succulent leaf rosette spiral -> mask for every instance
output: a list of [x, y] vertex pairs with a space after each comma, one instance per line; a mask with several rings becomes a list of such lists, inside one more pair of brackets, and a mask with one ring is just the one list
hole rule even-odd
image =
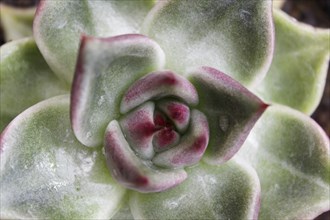
[[56, 1], [46, 0], [39, 3], [34, 19], [33, 36], [8, 43], [1, 47], [1, 95], [1, 135], [0, 139], [1, 171], [0, 218], [7, 219], [235, 219], [311, 219], [330, 209], [329, 193], [330, 181], [329, 139], [324, 132], [309, 116], [317, 106], [323, 90], [329, 56], [329, 30], [317, 30], [296, 22], [277, 9], [272, 12], [272, 1], [215, 0], [117, 1]]

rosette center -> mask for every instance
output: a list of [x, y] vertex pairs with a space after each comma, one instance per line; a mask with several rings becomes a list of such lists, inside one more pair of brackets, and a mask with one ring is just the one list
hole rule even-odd
[[[197, 163], [201, 158], [204, 153], [209, 141], [209, 129], [206, 116], [201, 112], [193, 108], [198, 102], [198, 97], [197, 92], [193, 85], [186, 79], [169, 71], [163, 71], [149, 74], [135, 82], [127, 91], [124, 95], [121, 104], [121, 113], [124, 115], [117, 121], [112, 121], [107, 128], [105, 140], [105, 150], [107, 158], [107, 162], [113, 176], [125, 186], [139, 191], [150, 192], [160, 191], [174, 186], [183, 181], [186, 177], [186, 173], [183, 168]], [[141, 183], [141, 179], [146, 180]]]
[[190, 116], [190, 111], [188, 106], [175, 100], [163, 100], [159, 102], [153, 102], [149, 101], [125, 115], [119, 122], [125, 137], [132, 149], [136, 152], [138, 156], [144, 159], [151, 159], [157, 153], [168, 149], [179, 143], [180, 135], [184, 133], [188, 127]]

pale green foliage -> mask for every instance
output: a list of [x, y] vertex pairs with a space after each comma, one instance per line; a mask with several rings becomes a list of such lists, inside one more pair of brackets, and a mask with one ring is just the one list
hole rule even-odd
[[297, 111], [281, 106], [275, 106], [269, 108], [253, 129], [247, 141], [237, 156], [244, 158], [256, 169], [261, 182], [262, 194], [260, 219], [294, 219], [313, 218], [318, 214], [319, 210], [325, 211], [329, 208], [330, 178], [329, 144], [328, 137], [321, 131], [319, 126], [308, 117]]
[[3, 151], [1, 155], [1, 176], [0, 180], [1, 188], [0, 198], [1, 208], [0, 215], [1, 219], [33, 218], [44, 219], [45, 217], [53, 219], [80, 219], [84, 218], [91, 219], [105, 219], [112, 215], [113, 211], [117, 209], [124, 194], [125, 190], [112, 180], [105, 165], [105, 159], [100, 148], [96, 150], [90, 150], [76, 140], [70, 127], [69, 112], [69, 96], [60, 96], [37, 104], [17, 117], [4, 133], [5, 137], [1, 139], [1, 147]]
[[253, 170], [249, 169], [248, 165], [240, 164], [235, 161], [231, 161], [223, 165], [217, 166], [209, 165], [202, 163], [187, 170], [189, 176], [187, 180], [173, 189], [161, 193], [145, 194], [133, 193], [130, 198], [129, 202], [133, 216], [138, 219], [229, 219], [252, 219], [256, 217], [258, 210], [255, 210], [255, 206], [258, 201], [260, 193], [259, 181]]
[[24, 37], [28, 37], [33, 35], [32, 31], [32, 27], [33, 19], [35, 12], [36, 8], [35, 7], [25, 8], [17, 8], [1, 3], [0, 4], [0, 18], [1, 18], [0, 22], [2, 27], [4, 31], [4, 36], [6, 41], [16, 40]]
[[[182, 184], [165, 192], [144, 194], [127, 190], [115, 183], [106, 167], [104, 154], [100, 147], [106, 126], [112, 119], [120, 117], [119, 104], [124, 91], [136, 80], [151, 71], [163, 68], [166, 55], [166, 67], [185, 75], [190, 69], [201, 65], [214, 67], [230, 75], [253, 90], [268, 102], [284, 104], [308, 114], [312, 113], [318, 104], [323, 90], [330, 48], [329, 41], [329, 30], [319, 31], [292, 21], [283, 12], [274, 11], [276, 42], [274, 58], [269, 73], [262, 82], [271, 61], [274, 41], [270, 1], [258, 0], [187, 1], [183, 0], [161, 1], [148, 13], [155, 1], [86, 1], [54, 1], [42, 1], [34, 23], [34, 33], [38, 48], [33, 39], [24, 39], [1, 46], [0, 99], [0, 126], [4, 126], [14, 117], [26, 108], [7, 128], [0, 136], [1, 162], [0, 219], [30, 218], [73, 219], [110, 219], [144, 218], [155, 219], [173, 218], [188, 219], [253, 219], [259, 214], [260, 219], [296, 219], [313, 218], [329, 208], [329, 174], [330, 170], [329, 139], [314, 121], [302, 113], [284, 106], [270, 106], [257, 123], [237, 156], [222, 165], [210, 165], [210, 160], [204, 159], [198, 164], [187, 169], [188, 177]], [[107, 47], [96, 42], [86, 49], [87, 55], [82, 57], [82, 68], [92, 73], [83, 84], [80, 97], [88, 108], [78, 108], [79, 113], [87, 120], [78, 126], [80, 134], [73, 134], [70, 122], [68, 96], [56, 97], [27, 108], [44, 99], [60, 94], [69, 93], [68, 83], [72, 81], [81, 34], [107, 37], [127, 33], [139, 33], [142, 25], [144, 33], [155, 40], [160, 46], [144, 42], [125, 48], [118, 44]], [[206, 110], [211, 112], [222, 106], [230, 112], [236, 108], [229, 105], [233, 99], [219, 100], [218, 93], [211, 94], [204, 84], [197, 86], [202, 98], [201, 103], [214, 103]], [[211, 122], [226, 131], [228, 119], [213, 117]], [[18, 14], [9, 14], [4, 14], [19, 30], [21, 26], [12, 18], [18, 18]], [[247, 123], [239, 113], [233, 118], [243, 120], [239, 125]], [[90, 131], [96, 132], [96, 139], [89, 140]], [[89, 148], [78, 142], [75, 136], [86, 144], [97, 148]], [[261, 194], [261, 205], [259, 213], [258, 198]], [[90, 90], [95, 96], [86, 98]], [[254, 106], [242, 105], [245, 110]], [[95, 106], [102, 111], [91, 111]], [[149, 49], [147, 54], [141, 48]]]
[[320, 102], [324, 88], [328, 67], [328, 63], [330, 52], [330, 31], [326, 30], [316, 29], [296, 21], [291, 18], [283, 12], [275, 10], [274, 15], [276, 43], [274, 58], [269, 72], [263, 82], [254, 89], [266, 102], [277, 103], [289, 106], [307, 114], [312, 114]]
[[40, 53], [32, 37], [23, 39], [8, 43], [0, 47], [0, 63], [1, 67], [0, 82], [0, 131], [17, 115], [27, 108], [43, 100], [56, 95], [65, 94], [69, 93], [69, 87], [62, 83], [54, 74], [50, 69]]
[[161, 3], [150, 12], [143, 25], [143, 33], [156, 40], [162, 48], [168, 57], [167, 64], [167, 68], [171, 69], [180, 73], [184, 73], [201, 66], [209, 66], [217, 69], [229, 75], [246, 86], [250, 86], [261, 80], [268, 70], [272, 55], [273, 45], [273, 41], [271, 17], [271, 1], [259, 0], [240, 1], [186, 0], [178, 1], [165, 1]]
[[126, 1], [91, 1], [83, 0], [53, 1], [52, 0], [45, 2], [41, 1], [41, 5], [37, 13], [40, 13], [34, 21], [34, 36], [39, 47], [48, 63], [54, 72], [61, 78], [71, 83], [74, 71], [79, 45], [80, 38], [82, 34], [93, 36], [106, 37], [129, 33], [137, 33], [142, 22], [147, 13], [152, 7], [154, 0]]

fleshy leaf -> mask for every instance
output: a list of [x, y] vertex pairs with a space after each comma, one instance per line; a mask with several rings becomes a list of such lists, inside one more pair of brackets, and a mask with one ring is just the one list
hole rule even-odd
[[154, 164], [161, 167], [174, 168], [179, 168], [193, 165], [200, 161], [208, 145], [209, 137], [209, 129], [207, 119], [205, 115], [201, 112], [197, 110], [192, 110], [191, 114], [190, 125], [189, 129], [183, 136], [178, 144], [174, 147], [163, 152], [158, 153], [152, 160]]
[[135, 151], [136, 154], [145, 159], [149, 159], [154, 156], [153, 143], [153, 136], [155, 129], [154, 118], [154, 114], [155, 104], [152, 102], [147, 102], [133, 111], [129, 113], [124, 115], [122, 119], [119, 122], [122, 130], [124, 134], [126, 140], [129, 144], [131, 148]]
[[103, 142], [104, 132], [109, 122], [120, 117], [119, 107], [123, 94], [132, 83], [144, 75], [157, 69], [163, 68], [165, 58], [162, 50], [155, 42], [142, 35], [131, 34], [129, 35], [123, 35], [110, 38], [101, 38], [83, 37], [80, 49], [76, 72], [73, 84], [71, 100], [71, 118], [74, 132], [79, 141], [88, 146], [95, 146], [99, 145]]
[[261, 185], [262, 190], [260, 219], [313, 219], [323, 212], [329, 209], [330, 205], [330, 175], [329, 139], [319, 126], [308, 117], [297, 111], [287, 107], [275, 106], [269, 108], [256, 124], [244, 145], [237, 155], [244, 158], [257, 170]]
[[106, 130], [105, 137], [105, 151], [108, 167], [113, 177], [123, 185], [128, 188], [136, 190], [140, 192], [159, 192], [173, 187], [179, 184], [187, 178], [187, 174], [183, 169], [169, 170], [154, 169], [149, 162], [138, 157], [130, 147], [125, 138], [122, 132], [118, 122], [114, 120], [115, 121], [110, 122]]
[[114, 182], [107, 170], [105, 159], [101, 149], [92, 149], [84, 147], [75, 138], [70, 126], [69, 115], [69, 96], [60, 96], [39, 103], [28, 109], [14, 119], [1, 135], [0, 139], [1, 159], [1, 176], [0, 180], [1, 188], [0, 198], [1, 206], [0, 215], [1, 219], [47, 219], [109, 219], [119, 207], [124, 195], [125, 190]]
[[190, 110], [188, 106], [180, 102], [169, 99], [170, 100], [164, 100], [160, 101], [157, 105], [160, 109], [173, 123], [178, 131], [182, 133], [186, 130], [189, 124], [190, 116]]
[[79, 47], [79, 39], [82, 34], [101, 37], [107, 37], [131, 33], [137, 33], [147, 13], [154, 4], [154, 0], [124, 1], [98, 1], [90, 0], [68, 1], [64, 1], [42, 0], [39, 4], [34, 22], [34, 35], [41, 51], [49, 65], [59, 77], [71, 83]]
[[247, 165], [242, 165], [231, 161], [223, 165], [215, 166], [200, 163], [193, 167], [187, 169], [188, 175], [187, 180], [175, 188], [159, 193], [146, 194], [132, 193], [130, 196], [130, 208], [135, 219], [256, 219], [258, 214], [260, 187], [258, 178], [253, 170]]
[[56, 77], [44, 60], [32, 38], [27, 38], [15, 41], [6, 44], [0, 47], [0, 63], [1, 67], [0, 76], [0, 120], [1, 124], [0, 131], [17, 115], [24, 110], [40, 101], [56, 95], [65, 94], [69, 93], [69, 88]]
[[6, 41], [17, 40], [21, 38], [28, 37], [33, 35], [32, 30], [32, 25], [34, 16], [36, 9], [35, 7], [25, 8], [19, 8], [0, 3], [0, 12], [1, 24], [4, 30], [5, 36], [4, 34], [5, 38]]
[[273, 49], [273, 39], [272, 8], [271, 1], [259, 0], [253, 0], [247, 1], [243, 0], [229, 1], [199, 0], [168, 0], [159, 2], [148, 15], [143, 25], [143, 33], [156, 40], [163, 49], [167, 57], [167, 68], [180, 73], [184, 73], [200, 66], [209, 66], [225, 72], [243, 84], [249, 86], [262, 79], [268, 70], [271, 61]]
[[122, 100], [121, 104], [120, 109], [123, 114], [127, 112], [146, 101], [153, 99], [158, 99], [164, 96], [174, 96], [180, 98], [186, 102], [191, 105], [196, 105], [198, 102], [198, 95], [195, 89], [191, 83], [183, 77], [174, 73], [170, 71], [156, 71], [158, 72], [151, 73], [139, 80], [129, 87]]
[[316, 29], [305, 24], [299, 23], [291, 18], [283, 12], [275, 9], [274, 16], [276, 35], [276, 44], [274, 58], [269, 72], [261, 84], [254, 88], [257, 94], [261, 96], [266, 102], [277, 103], [289, 106], [310, 115], [315, 110], [319, 103], [324, 89], [327, 73], [330, 50], [330, 31], [326, 30]]
[[134, 218], [132, 214], [129, 206], [128, 202], [127, 200], [111, 219], [112, 220], [134, 220]]
[[283, 6], [285, 2], [285, 0], [273, 0], [273, 9], [280, 9], [282, 6], [283, 8]]
[[255, 123], [267, 107], [262, 101], [239, 83], [223, 73], [215, 69], [208, 67], [202, 67], [194, 71], [189, 73], [188, 76], [197, 89], [200, 101], [197, 107], [199, 109], [207, 116], [210, 130], [210, 140], [204, 158], [210, 163], [222, 163], [230, 159], [239, 149], [245, 140]]

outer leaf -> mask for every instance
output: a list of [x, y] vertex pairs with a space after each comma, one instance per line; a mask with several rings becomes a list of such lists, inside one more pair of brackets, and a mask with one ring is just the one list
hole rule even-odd
[[1, 3], [0, 4], [0, 12], [1, 24], [4, 30], [5, 36], [5, 40], [7, 41], [16, 40], [25, 37], [31, 36], [33, 35], [32, 30], [32, 25], [34, 16], [36, 9], [35, 7], [27, 8], [20, 8], [14, 7]]
[[129, 35], [123, 35], [110, 38], [101, 38], [83, 37], [82, 41], [72, 90], [71, 105], [71, 116], [73, 129], [77, 138], [84, 144], [88, 146], [95, 146], [101, 144], [103, 141], [105, 129], [109, 122], [120, 117], [119, 106], [124, 93], [132, 83], [144, 75], [152, 71], [163, 68], [164, 62], [164, 54], [160, 47], [153, 41], [142, 35], [133, 34]]
[[149, 14], [144, 23], [144, 27], [143, 32], [158, 42], [165, 52], [167, 56], [167, 68], [179, 72], [189, 72], [191, 68], [195, 68], [201, 66], [209, 66], [225, 72], [243, 84], [249, 86], [255, 82], [261, 80], [268, 70], [271, 61], [273, 49], [273, 29], [271, 12], [272, 8], [271, 1], [259, 0], [253, 0], [247, 1], [243, 0], [227, 1], [201, 0], [167, 0], [158, 2], [158, 3]]
[[3, 220], [7, 218], [16, 219], [25, 219], [30, 218], [37, 219], [103, 219], [110, 218], [118, 207], [125, 190], [114, 183], [107, 170], [104, 156], [100, 149], [92, 150], [81, 145], [75, 138], [70, 127], [69, 118], [69, 96], [61, 96], [39, 103], [22, 113], [11, 123], [1, 135], [0, 139], [1, 159], [1, 192], [0, 196], [1, 206], [0, 216]]
[[244, 158], [252, 164], [256, 169], [261, 182], [262, 193], [260, 219], [313, 219], [323, 212], [329, 209], [330, 205], [329, 195], [330, 193], [330, 175], [329, 139], [318, 125], [308, 117], [294, 110], [284, 107], [270, 107], [256, 124], [242, 149], [239, 153], [239, 156]]
[[137, 32], [145, 16], [153, 4], [154, 0], [138, 0], [112, 1], [76, 0], [57, 1], [49, 0], [42, 0], [39, 4], [34, 22], [34, 35], [38, 45], [42, 53], [50, 66], [58, 76], [68, 82], [72, 81], [78, 50], [80, 37], [82, 34], [103, 37], [109, 37], [111, 36]]
[[258, 178], [252, 169], [247, 165], [241, 165], [233, 161], [220, 166], [212, 166], [200, 163], [200, 164], [187, 170], [189, 174], [187, 180], [178, 186], [165, 192], [148, 194], [133, 193], [130, 198], [130, 208], [135, 219], [253, 219], [257, 218], [259, 206], [259, 198], [260, 188]]
[[273, 8], [276, 9], [280, 9], [282, 6], [283, 8], [283, 6], [285, 2], [284, 0], [273, 0]]
[[255, 123], [267, 107], [261, 100], [236, 81], [215, 69], [208, 67], [202, 67], [188, 74], [190, 79], [198, 91], [200, 102], [197, 108], [201, 110], [207, 117], [210, 130], [210, 140], [204, 158], [210, 163], [222, 163], [230, 159], [241, 147]]
[[134, 218], [132, 214], [129, 206], [128, 201], [126, 201], [120, 209], [111, 219], [114, 220], [133, 220]]
[[283, 12], [276, 9], [274, 15], [276, 34], [276, 40], [275, 55], [269, 72], [261, 84], [254, 89], [262, 98], [268, 102], [283, 104], [289, 106], [310, 115], [315, 110], [319, 103], [324, 89], [328, 67], [328, 63], [330, 52], [330, 30], [318, 30], [304, 24], [298, 23]]
[[0, 49], [0, 106], [0, 131], [18, 114], [27, 108], [42, 100], [56, 95], [69, 93], [68, 87], [58, 80], [58, 79], [49, 68], [47, 64], [44, 60], [32, 38], [24, 39], [5, 44]]

